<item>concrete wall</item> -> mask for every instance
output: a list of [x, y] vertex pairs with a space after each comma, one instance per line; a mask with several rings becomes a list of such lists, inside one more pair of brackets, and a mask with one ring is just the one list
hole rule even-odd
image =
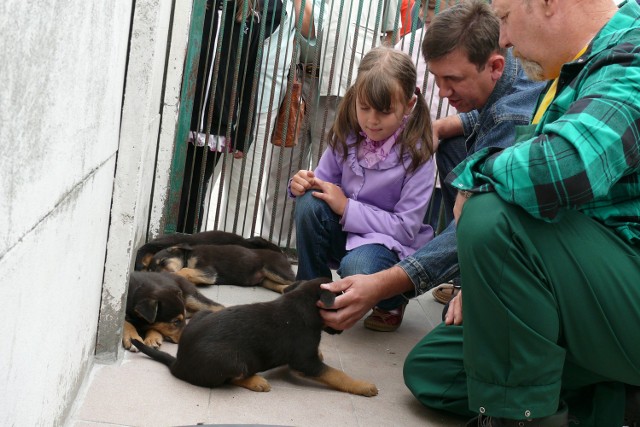
[[105, 265], [105, 273], [96, 349], [98, 360], [105, 362], [115, 362], [123, 350], [120, 343], [128, 277], [136, 249], [146, 238], [159, 129], [161, 120], [161, 107], [169, 31], [173, 3], [166, 0], [137, 0], [132, 22], [129, 59], [124, 100], [117, 168], [115, 176], [111, 220]]
[[[21, 0], [0, 1], [0, 222], [0, 299], [3, 309], [0, 325], [0, 425], [62, 425], [93, 361], [100, 331], [107, 358], [117, 359], [115, 345], [119, 341], [125, 288], [132, 250], [145, 237], [159, 129], [164, 69], [172, 5], [182, 1], [137, 0], [134, 19], [133, 2], [125, 0], [33, 2]], [[130, 39], [132, 54], [127, 64]]]

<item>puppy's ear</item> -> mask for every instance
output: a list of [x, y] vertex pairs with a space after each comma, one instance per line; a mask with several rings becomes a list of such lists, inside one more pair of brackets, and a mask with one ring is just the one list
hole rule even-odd
[[140, 257], [140, 258], [136, 263], [135, 267], [135, 271], [148, 271], [152, 260], [154, 255], [153, 253], [147, 253]]
[[246, 238], [246, 242], [250, 244], [253, 247], [260, 249], [267, 249], [282, 253], [282, 251], [279, 246], [259, 236], [255, 236], [247, 239]]
[[190, 244], [182, 243], [171, 247], [174, 248], [180, 249], [186, 252], [192, 251], [193, 249]]
[[153, 299], [146, 298], [136, 303], [134, 308], [134, 312], [139, 316], [150, 324], [155, 322], [156, 317], [158, 309], [158, 301]]
[[328, 290], [322, 289], [320, 291], [320, 298], [319, 298], [326, 307], [330, 307], [333, 306], [335, 299], [336, 295]]
[[166, 249], [166, 250], [170, 256], [183, 256], [186, 252], [187, 254], [193, 250], [193, 249], [190, 245], [185, 243], [181, 243], [181, 244], [171, 246]]

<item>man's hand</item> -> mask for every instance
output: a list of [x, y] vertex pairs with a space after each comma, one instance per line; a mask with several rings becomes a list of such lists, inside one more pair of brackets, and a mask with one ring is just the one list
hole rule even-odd
[[462, 121], [458, 115], [453, 115], [451, 116], [447, 116], [434, 121], [432, 125], [432, 130], [434, 138], [439, 139], [448, 139], [453, 137], [460, 136], [464, 134], [464, 130], [463, 126]]
[[355, 324], [371, 309], [375, 306], [379, 299], [375, 291], [378, 281], [375, 275], [353, 275], [334, 282], [321, 285], [322, 288], [334, 293], [338, 295], [331, 307], [327, 307], [319, 300], [317, 306], [325, 310], [319, 310], [326, 326], [330, 327], [337, 330], [344, 330], [350, 328]]
[[462, 290], [449, 302], [449, 307], [445, 316], [445, 324], [450, 325], [461, 325], [463, 321], [462, 304]]
[[380, 301], [415, 289], [414, 285], [403, 269], [396, 265], [388, 269], [369, 275], [353, 275], [334, 282], [320, 285], [321, 287], [338, 295], [332, 307], [326, 307], [319, 301], [317, 305], [325, 310], [319, 310], [325, 325], [337, 330], [344, 330], [350, 328], [356, 323], [372, 308]]
[[313, 181], [313, 188], [319, 190], [319, 191], [313, 193], [313, 196], [326, 202], [334, 213], [340, 216], [344, 214], [348, 200], [343, 191], [340, 187], [334, 184], [315, 178]]
[[453, 210], [453, 213], [456, 224], [458, 223], [460, 216], [461, 215], [464, 203], [471, 197], [471, 193], [467, 192], [458, 192], [455, 202]]
[[295, 197], [299, 197], [314, 186], [315, 178], [313, 171], [305, 170], [300, 170], [293, 176], [290, 184], [290, 188], [291, 192]]

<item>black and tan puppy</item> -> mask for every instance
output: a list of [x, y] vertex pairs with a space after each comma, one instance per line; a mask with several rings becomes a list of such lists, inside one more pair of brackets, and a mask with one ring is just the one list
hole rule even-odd
[[159, 271], [174, 272], [186, 278], [196, 285], [213, 285], [260, 286], [281, 293], [296, 279], [290, 262], [284, 253], [266, 249], [251, 249], [236, 245], [199, 245], [193, 246], [182, 244], [164, 249], [155, 254], [147, 267], [152, 271]]
[[186, 318], [201, 310], [218, 311], [224, 307], [201, 294], [193, 284], [179, 275], [153, 272], [132, 272], [130, 276], [126, 307], [126, 312], [123, 335], [123, 346], [127, 349], [131, 349], [131, 339], [142, 340], [141, 335], [145, 336], [144, 342], [148, 345], [155, 347], [160, 346], [164, 338], [175, 343], [179, 340], [186, 323]]
[[135, 271], [143, 271], [148, 269], [148, 265], [155, 254], [162, 249], [181, 244], [196, 245], [206, 244], [219, 245], [226, 245], [233, 244], [255, 249], [269, 249], [281, 253], [281, 249], [276, 245], [261, 237], [256, 236], [249, 238], [245, 238], [239, 235], [233, 233], [222, 231], [206, 231], [192, 234], [177, 233], [160, 236], [145, 244], [139, 248], [136, 255], [135, 266]]
[[195, 385], [206, 387], [216, 387], [226, 383], [230, 383], [256, 391], [270, 391], [270, 386], [265, 378], [256, 374], [285, 365], [305, 376], [341, 391], [366, 396], [374, 396], [379, 392], [374, 384], [354, 379], [343, 372], [322, 363], [319, 351], [323, 322], [316, 303], [320, 298], [326, 306], [331, 306], [335, 298], [334, 294], [320, 288], [320, 284], [331, 281], [325, 277], [308, 281], [296, 282], [279, 298], [270, 302], [233, 306], [218, 312], [201, 312], [194, 315], [182, 334], [176, 357], [147, 346], [138, 341], [132, 341], [141, 351], [150, 357], [165, 364], [174, 376]]

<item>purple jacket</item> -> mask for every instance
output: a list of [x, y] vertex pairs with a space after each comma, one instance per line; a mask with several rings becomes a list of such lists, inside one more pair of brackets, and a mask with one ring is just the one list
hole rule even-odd
[[[410, 157], [406, 154], [403, 166], [400, 162], [399, 149], [397, 143], [388, 156], [371, 168], [365, 168], [358, 161], [356, 147], [351, 145], [346, 160], [338, 153], [329, 148], [324, 152], [314, 173], [320, 179], [341, 186], [344, 193], [349, 199], [344, 213], [340, 221], [344, 231], [348, 233], [346, 249], [350, 250], [365, 244], [381, 244], [397, 253], [400, 259], [410, 256], [434, 237], [433, 227], [423, 223], [435, 182], [435, 166], [433, 158], [423, 164], [410, 174], [405, 170], [410, 164]], [[353, 143], [355, 135], [347, 141], [348, 145]]]

